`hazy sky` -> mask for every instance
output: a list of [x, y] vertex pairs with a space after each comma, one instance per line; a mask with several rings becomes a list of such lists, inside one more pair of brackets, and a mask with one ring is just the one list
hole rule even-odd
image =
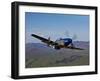
[[69, 35], [69, 37], [71, 37], [72, 38], [75, 33], [77, 35], [77, 39], [75, 40], [82, 41], [89, 41], [89, 16], [87, 15], [77, 15], [65, 14], [61, 14], [41, 13], [26, 12], [25, 15], [25, 27], [26, 39], [26, 43], [33, 42], [38, 43], [36, 42], [40, 42], [41, 41], [31, 36], [32, 33], [42, 36], [46, 38], [48, 38], [50, 36], [52, 40], [56, 41], [54, 40], [61, 38], [67, 38], [68, 36], [67, 34], [66, 36], [66, 31]]

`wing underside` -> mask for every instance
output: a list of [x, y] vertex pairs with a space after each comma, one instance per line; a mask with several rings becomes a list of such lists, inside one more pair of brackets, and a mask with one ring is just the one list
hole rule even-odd
[[73, 49], [80, 50], [84, 50], [82, 48], [72, 47], [67, 47], [65, 48]]
[[60, 48], [64, 48], [73, 49], [80, 50], [84, 50], [81, 48], [69, 46], [60, 46]]
[[45, 43], [52, 45], [57, 45], [57, 43], [55, 43], [55, 42], [42, 37], [35, 34], [32, 34], [30, 35], [40, 40]]

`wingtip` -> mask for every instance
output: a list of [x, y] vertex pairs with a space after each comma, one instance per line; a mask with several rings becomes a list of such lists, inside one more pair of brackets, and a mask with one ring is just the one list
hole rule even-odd
[[30, 35], [32, 36], [36, 36], [38, 35], [32, 34]]
[[33, 34], [30, 35], [33, 36]]
[[31, 34], [32, 37], [34, 34]]

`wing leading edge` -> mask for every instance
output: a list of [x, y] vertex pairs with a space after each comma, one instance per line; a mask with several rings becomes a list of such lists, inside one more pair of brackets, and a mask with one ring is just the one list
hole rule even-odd
[[57, 43], [55, 43], [55, 42], [42, 37], [35, 34], [32, 34], [30, 35], [40, 40], [45, 43], [52, 45], [57, 45]]

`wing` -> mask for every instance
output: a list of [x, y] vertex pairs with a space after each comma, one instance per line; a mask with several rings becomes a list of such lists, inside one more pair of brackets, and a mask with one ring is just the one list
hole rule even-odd
[[79, 50], [83, 50], [85, 49], [75, 47], [69, 46], [59, 46], [62, 48], [74, 49]]
[[74, 47], [69, 46], [65, 48], [74, 49], [79, 50], [83, 50], [85, 49]]
[[55, 42], [42, 37], [34, 34], [32, 34], [30, 35], [40, 40], [45, 43], [49, 44], [50, 45], [57, 45], [57, 43], [55, 43]]

